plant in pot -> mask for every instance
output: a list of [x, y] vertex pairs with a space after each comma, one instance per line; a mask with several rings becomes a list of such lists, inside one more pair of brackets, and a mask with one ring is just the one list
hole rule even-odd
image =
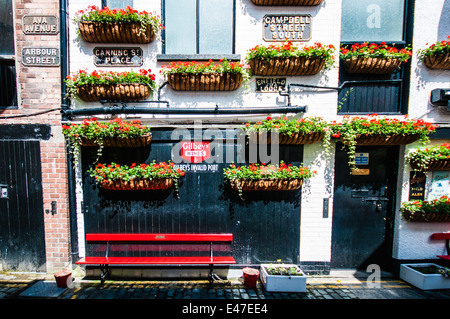
[[287, 164], [282, 161], [278, 164], [258, 164], [252, 163], [248, 165], [238, 166], [231, 164], [228, 168], [224, 168], [224, 176], [232, 188], [238, 191], [240, 197], [242, 198], [243, 191], [277, 191], [298, 190], [302, 185], [303, 181], [316, 175], [317, 171], [312, 171], [307, 167], [302, 165], [298, 166]]
[[100, 163], [95, 166], [90, 168], [88, 171], [100, 187], [110, 190], [161, 190], [168, 189], [174, 185], [177, 190], [179, 185], [179, 179], [186, 173], [171, 162], [163, 162], [157, 163], [154, 161], [150, 164], [139, 164], [134, 163], [130, 166], [113, 163], [106, 164]]
[[444, 195], [439, 198], [431, 200], [413, 200], [401, 203], [400, 211], [404, 219], [411, 222], [450, 222], [450, 198]]
[[406, 62], [411, 58], [412, 54], [410, 47], [403, 48], [399, 50], [396, 47], [388, 46], [384, 41], [379, 44], [365, 42], [361, 44], [357, 43], [350, 46], [346, 45], [341, 45], [340, 50], [340, 58], [343, 62], [345, 68], [348, 73], [365, 74], [372, 74], [383, 75], [390, 74], [403, 64], [402, 63]]
[[418, 148], [409, 152], [406, 156], [406, 160], [411, 166], [415, 171], [445, 171], [450, 170], [450, 143], [443, 143], [445, 144], [437, 145], [432, 147], [422, 148]]
[[245, 60], [250, 66], [251, 71], [253, 75], [274, 76], [289, 76], [314, 75], [318, 73], [322, 70], [326, 70], [332, 68], [334, 64], [334, 58], [333, 53], [336, 48], [332, 45], [324, 45], [320, 43], [316, 43], [311, 46], [296, 46], [290, 41], [287, 42], [267, 45], [257, 45], [248, 51]]
[[419, 288], [423, 290], [450, 289], [450, 268], [441, 266], [433, 263], [417, 263], [413, 264], [401, 264], [400, 271], [400, 278]]
[[447, 40], [443, 40], [431, 45], [427, 48], [419, 50], [417, 51], [418, 57], [428, 68], [432, 69], [436, 69], [449, 70], [450, 68], [450, 35], [448, 35]]
[[247, 68], [244, 64], [236, 62], [231, 62], [226, 59], [221, 59], [218, 63], [211, 60], [204, 62], [193, 61], [187, 62], [180, 61], [171, 63], [167, 65], [163, 65], [160, 73], [165, 76], [171, 88], [178, 91], [232, 91], [238, 89], [244, 81], [247, 81], [249, 77]]
[[306, 282], [307, 278], [303, 271], [295, 264], [281, 264], [279, 260], [277, 264], [261, 264], [261, 281], [266, 291], [273, 292], [306, 292]]
[[114, 119], [107, 122], [103, 121], [99, 121], [95, 118], [90, 119], [84, 119], [81, 124], [71, 123], [66, 123], [62, 125], [62, 131], [71, 147], [71, 151], [74, 156], [75, 162], [78, 161], [80, 149], [80, 146], [93, 146], [98, 147], [96, 163], [101, 155], [104, 147], [141, 147], [149, 145], [152, 137], [149, 126], [142, 125], [140, 120], [125, 121], [119, 118]]
[[342, 122], [338, 123], [334, 121], [330, 123], [330, 128], [332, 132], [332, 136], [336, 138], [340, 138], [342, 143], [347, 147], [347, 152], [349, 159], [349, 165], [355, 169], [355, 151], [357, 145], [399, 145], [408, 144], [419, 140], [423, 145], [429, 141], [428, 134], [433, 133], [437, 126], [427, 122], [421, 119], [417, 120], [412, 120], [405, 117], [404, 119], [381, 117], [376, 114], [371, 114], [367, 116], [344, 116]]
[[117, 71], [109, 71], [95, 70], [89, 73], [85, 70], [80, 69], [75, 74], [67, 76], [65, 80], [66, 85], [67, 97], [72, 100], [77, 96], [84, 101], [89, 102], [97, 102], [101, 100], [146, 100], [156, 88], [155, 75], [151, 73], [151, 70], [140, 69], [138, 72], [132, 70], [119, 72]]
[[249, 137], [250, 141], [257, 143], [271, 143], [273, 138], [272, 134], [278, 134], [278, 144], [312, 144], [320, 141], [327, 132], [328, 125], [327, 122], [320, 117], [294, 118], [285, 116], [276, 118], [268, 117], [264, 121], [259, 121], [253, 124], [250, 122], [245, 123], [241, 128]]
[[133, 43], [144, 44], [152, 42], [155, 39], [156, 35], [163, 27], [161, 18], [156, 14], [145, 11], [139, 11], [128, 6], [124, 9], [112, 9], [105, 7], [102, 9], [94, 5], [90, 5], [87, 9], [77, 11], [73, 20], [79, 27], [77, 32], [86, 42], [101, 43]]

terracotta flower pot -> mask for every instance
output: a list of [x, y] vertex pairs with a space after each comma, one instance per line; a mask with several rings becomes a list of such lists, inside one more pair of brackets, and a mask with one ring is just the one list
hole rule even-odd
[[325, 59], [298, 57], [278, 57], [269, 59], [261, 58], [254, 58], [249, 61], [249, 64], [252, 71], [253, 75], [272, 76], [291, 76], [314, 75], [320, 72], [323, 68], [325, 64]]
[[90, 102], [97, 102], [101, 100], [145, 100], [150, 96], [151, 90], [149, 86], [145, 84], [141, 83], [123, 83], [121, 84], [106, 85], [98, 84], [93, 84], [81, 86], [77, 87], [77, 94], [83, 101]]
[[[152, 136], [151, 132], [142, 136], [132, 137], [108, 137], [103, 140], [103, 146], [108, 147], [143, 147], [149, 145], [151, 142]], [[99, 146], [95, 141], [87, 138], [82, 138], [81, 145], [84, 146], [88, 146], [95, 147]]]
[[408, 211], [403, 211], [403, 216], [407, 221], [412, 222], [450, 222], [450, 214], [448, 213], [436, 212], [416, 213], [412, 213]]
[[109, 180], [103, 180], [98, 183], [103, 188], [109, 190], [162, 190], [170, 188], [174, 182], [172, 178], [164, 178], [162, 179], [137, 179], [128, 181], [122, 180], [111, 181]]
[[403, 61], [399, 59], [370, 58], [362, 58], [354, 57], [350, 59], [344, 60], [344, 67], [348, 73], [359, 74], [374, 74], [383, 75], [390, 74], [400, 66]]
[[252, 0], [252, 1], [255, 5], [264, 6], [315, 6], [320, 4], [324, 1], [322, 0]]
[[303, 180], [301, 179], [264, 179], [256, 180], [244, 179], [242, 180], [231, 180], [230, 183], [231, 187], [236, 190], [242, 189], [242, 191], [283, 191], [294, 190], [298, 189], [302, 186]]
[[140, 33], [140, 23], [112, 23], [90, 22], [83, 21], [79, 23], [79, 29], [81, 37], [86, 41], [92, 43], [129, 43], [144, 44], [152, 42], [156, 36], [151, 25], [147, 24], [144, 32]]
[[168, 75], [168, 82], [171, 88], [178, 91], [230, 91], [235, 90], [241, 86], [243, 79], [242, 73], [202, 73], [198, 74], [190, 73], [173, 73]]
[[[306, 134], [298, 133], [298, 132], [291, 135], [283, 134], [279, 134], [279, 144], [303, 145], [304, 144], [313, 144], [320, 141], [323, 137], [324, 133], [314, 132]], [[271, 134], [277, 134], [272, 132], [265, 133], [267, 132], [249, 132], [249, 140], [254, 143], [259, 143], [270, 144], [272, 139]]]
[[450, 70], [450, 53], [444, 53], [446, 54], [436, 55], [432, 55], [424, 57], [423, 62], [428, 68], [433, 69], [437, 69]]
[[[450, 160], [431, 160], [426, 166], [426, 171], [449, 171], [450, 169]], [[410, 166], [415, 170], [421, 170], [421, 168], [419, 164], [415, 162], [410, 162]]]
[[[397, 135], [387, 136], [383, 134], [376, 134], [366, 135], [362, 134], [356, 136], [356, 141], [357, 145], [400, 145], [409, 144], [416, 141], [421, 137], [417, 134], [405, 135]], [[348, 142], [341, 137], [341, 142], [344, 144], [348, 144]]]

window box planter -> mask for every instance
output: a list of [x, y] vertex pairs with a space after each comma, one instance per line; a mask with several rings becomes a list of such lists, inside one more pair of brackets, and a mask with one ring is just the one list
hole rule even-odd
[[402, 215], [405, 219], [406, 220], [410, 222], [450, 222], [450, 213], [446, 212], [438, 212], [440, 211], [432, 212], [412, 212], [407, 210], [403, 210], [405, 211], [402, 211]]
[[413, 170], [420, 171], [449, 171], [450, 169], [450, 160], [431, 160], [425, 165], [424, 169], [418, 162], [410, 162], [410, 165]]
[[146, 44], [150, 43], [155, 39], [156, 35], [150, 24], [143, 26], [139, 23], [119, 23], [91, 22], [83, 21], [79, 23], [79, 31], [80, 35], [84, 41], [92, 43], [123, 43]]
[[406, 220], [412, 222], [450, 222], [450, 201], [448, 197], [444, 195], [437, 199], [431, 200], [413, 200], [401, 203], [400, 211]]
[[409, 152], [406, 157], [406, 159], [409, 163], [412, 169], [416, 171], [446, 171], [450, 170], [450, 143], [444, 143], [442, 144], [431, 147], [421, 148], [423, 149], [418, 148]]
[[233, 189], [237, 190], [248, 191], [286, 191], [295, 190], [299, 189], [302, 185], [303, 181], [302, 179], [283, 179], [262, 179], [256, 180], [244, 179], [240, 179], [230, 180], [230, 185]]
[[243, 81], [243, 77], [242, 74], [236, 73], [200, 73], [196, 74], [184, 73], [174, 73], [166, 75], [170, 87], [177, 91], [232, 91], [238, 89], [241, 85]]
[[[313, 144], [318, 142], [322, 140], [324, 133], [316, 132], [309, 133], [292, 133], [291, 135], [285, 134], [279, 134], [278, 141], [279, 144], [290, 145], [296, 145]], [[273, 132], [249, 132], [248, 135], [251, 142], [255, 143], [270, 144], [272, 139], [271, 134], [277, 134]]]
[[446, 289], [450, 289], [450, 278], [446, 277], [440, 273], [424, 273], [422, 269], [428, 268], [429, 269], [439, 269], [443, 270], [444, 268], [436, 264], [430, 263], [425, 263], [421, 264], [401, 264], [400, 273], [400, 278], [409, 283], [420, 289], [425, 290]]
[[[260, 279], [266, 291], [271, 292], [306, 292], [306, 285], [307, 277], [303, 272], [297, 265], [291, 264], [276, 265], [266, 264], [261, 264]], [[302, 275], [270, 275], [267, 269], [273, 267], [284, 267], [295, 268]]]
[[[356, 145], [403, 145], [412, 143], [420, 139], [420, 135], [418, 134], [405, 135], [399, 134], [386, 135], [384, 134], [356, 134], [355, 139]], [[341, 142], [346, 145], [350, 142], [341, 137]]]
[[364, 58], [353, 57], [355, 58], [348, 59], [344, 61], [344, 67], [348, 73], [357, 74], [372, 74], [383, 75], [390, 74], [398, 68], [403, 62], [401, 59], [375, 58], [370, 57]]
[[150, 87], [146, 84], [138, 83], [121, 83], [119, 84], [90, 84], [78, 86], [76, 90], [78, 97], [82, 100], [88, 102], [97, 102], [101, 100], [122, 100], [127, 101], [144, 100], [148, 98], [152, 92]]
[[249, 64], [253, 75], [268, 76], [295, 76], [314, 75], [318, 73], [323, 69], [326, 62], [324, 58], [289, 57], [275, 57], [270, 59], [262, 58], [254, 58], [249, 60]]
[[252, 0], [252, 1], [255, 5], [264, 6], [315, 6], [320, 4], [324, 1], [322, 0]]
[[173, 178], [164, 178], [162, 179], [132, 179], [128, 181], [124, 180], [113, 180], [115, 181], [107, 180], [103, 180], [98, 183], [100, 187], [109, 190], [120, 190], [118, 191], [130, 190], [134, 191], [141, 190], [164, 190], [169, 188], [173, 186], [174, 182]]
[[[105, 147], [143, 147], [147, 146], [151, 143], [152, 137], [152, 133], [148, 133], [141, 136], [131, 137], [118, 137], [120, 136], [112, 137], [106, 137], [102, 139], [102, 146]], [[81, 140], [81, 145], [88, 147], [98, 147], [101, 145], [93, 139], [88, 138], [84, 137]]]
[[423, 62], [425, 66], [431, 69], [433, 69], [450, 70], [450, 53], [447, 53], [443, 54], [435, 54], [427, 56], [423, 58]]

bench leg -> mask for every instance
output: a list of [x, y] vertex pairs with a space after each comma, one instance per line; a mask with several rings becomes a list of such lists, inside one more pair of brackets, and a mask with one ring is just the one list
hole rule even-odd
[[101, 281], [101, 285], [103, 285], [106, 279], [109, 275], [109, 271], [106, 265], [101, 265], [101, 273], [100, 277]]

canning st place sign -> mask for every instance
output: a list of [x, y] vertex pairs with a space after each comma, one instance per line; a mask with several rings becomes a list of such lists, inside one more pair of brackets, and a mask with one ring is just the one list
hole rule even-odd
[[265, 15], [263, 19], [263, 39], [266, 41], [284, 41], [288, 40], [293, 41], [309, 41], [311, 38], [311, 30], [312, 20], [311, 15]]

